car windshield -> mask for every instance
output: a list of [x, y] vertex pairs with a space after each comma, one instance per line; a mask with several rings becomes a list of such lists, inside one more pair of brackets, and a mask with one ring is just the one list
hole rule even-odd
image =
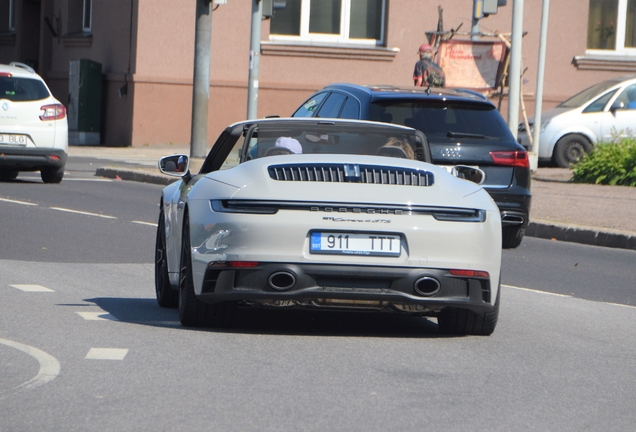
[[512, 139], [509, 129], [503, 119], [494, 106], [487, 104], [479, 104], [449, 101], [417, 101], [406, 100], [402, 101], [381, 101], [370, 104], [369, 115], [371, 120], [388, 122], [400, 124], [420, 130], [429, 138], [434, 137], [442, 137], [451, 138], [460, 136], [464, 137], [498, 139]]
[[339, 154], [392, 156], [415, 159], [421, 147], [414, 130], [395, 127], [376, 126], [368, 123], [334, 123], [328, 122], [324, 124], [320, 122], [263, 122], [252, 126], [247, 130], [243, 150], [245, 154], [243, 160], [247, 160], [271, 156], [289, 154]]
[[31, 101], [44, 99], [49, 97], [49, 93], [45, 85], [41, 81], [27, 78], [0, 76], [0, 99], [7, 99], [11, 101]]
[[575, 108], [579, 107], [585, 104], [589, 101], [597, 97], [606, 91], [610, 88], [615, 86], [619, 83], [614, 80], [610, 80], [599, 83], [580, 92], [566, 100], [557, 105], [558, 107]]

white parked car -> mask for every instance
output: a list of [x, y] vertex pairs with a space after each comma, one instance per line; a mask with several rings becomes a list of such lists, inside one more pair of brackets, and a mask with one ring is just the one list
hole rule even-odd
[[159, 160], [161, 172], [183, 177], [162, 191], [156, 244], [155, 287], [159, 306], [179, 308], [180, 322], [187, 326], [229, 326], [239, 306], [341, 308], [436, 316], [442, 333], [489, 335], [496, 329], [499, 307], [502, 230], [499, 208], [480, 185], [462, 178], [470, 177], [479, 184], [485, 173], [473, 167], [454, 167], [453, 174], [424, 161], [431, 158], [423, 133], [411, 128], [368, 121], [294, 118], [244, 121], [230, 126], [217, 139], [198, 174], [188, 173], [188, 155], [172, 155]]
[[[636, 74], [603, 81], [577, 94], [542, 114], [538, 154], [539, 160], [545, 162], [552, 161], [563, 168], [574, 164], [598, 142], [610, 142], [618, 137], [633, 135], [636, 130]], [[528, 149], [530, 144], [525, 126], [522, 121], [519, 126], [519, 142]], [[534, 119], [530, 117], [529, 122], [532, 129]]]
[[0, 64], [0, 180], [10, 180], [16, 178], [21, 171], [40, 171], [44, 183], [58, 183], [62, 180], [68, 152], [68, 131], [66, 109], [51, 93], [41, 77], [29, 66], [19, 63], [12, 63], [7, 65]]

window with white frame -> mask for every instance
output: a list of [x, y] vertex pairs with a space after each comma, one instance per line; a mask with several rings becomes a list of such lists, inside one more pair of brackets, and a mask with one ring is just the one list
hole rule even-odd
[[0, 32], [15, 32], [15, 0], [0, 0], [0, 19]]
[[82, 30], [85, 32], [91, 32], [92, 20], [92, 0], [83, 0], [83, 7]]
[[589, 0], [589, 10], [587, 44], [588, 51], [602, 50], [606, 53], [629, 54], [636, 54], [636, 0]]
[[68, 0], [68, 16], [67, 33], [70, 34], [80, 34], [78, 33], [90, 34], [92, 27], [92, 0]]
[[15, 31], [15, 0], [9, 0], [9, 25], [8, 27], [9, 31]]
[[386, 9], [386, 0], [287, 0], [285, 8], [277, 11], [271, 19], [270, 32], [270, 41], [289, 41], [371, 45], [383, 45]]

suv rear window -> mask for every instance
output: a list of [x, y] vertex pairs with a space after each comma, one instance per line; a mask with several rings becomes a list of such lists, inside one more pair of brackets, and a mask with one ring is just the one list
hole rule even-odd
[[446, 137], [449, 132], [458, 133], [477, 134], [495, 138], [508, 140], [513, 138], [505, 122], [497, 110], [492, 105], [442, 101], [428, 101], [424, 103], [420, 101], [384, 101], [370, 104], [369, 113], [370, 120], [387, 122], [404, 125], [420, 130], [428, 137]]
[[0, 99], [7, 99], [11, 101], [31, 101], [44, 99], [49, 97], [49, 93], [44, 83], [38, 80], [26, 78], [0, 76]]

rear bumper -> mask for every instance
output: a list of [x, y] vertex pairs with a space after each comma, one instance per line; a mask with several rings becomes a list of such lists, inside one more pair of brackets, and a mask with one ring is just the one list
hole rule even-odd
[[201, 292], [197, 297], [208, 304], [232, 300], [269, 306], [290, 307], [332, 307], [381, 310], [385, 309], [432, 315], [446, 307], [455, 307], [481, 312], [492, 310], [498, 286], [492, 287], [489, 278], [457, 277], [442, 269], [371, 266], [274, 263], [263, 263], [252, 269], [230, 269], [211, 264], [206, 272]]
[[67, 154], [63, 149], [53, 148], [13, 147], [0, 147], [0, 168], [5, 169], [19, 171], [36, 171], [46, 167], [61, 168], [65, 166], [67, 158]]
[[529, 222], [529, 217], [531, 205], [531, 194], [525, 189], [519, 187], [517, 193], [512, 193], [511, 189], [501, 190], [485, 188], [490, 194], [499, 208], [502, 221], [502, 227], [514, 226], [518, 226], [525, 229]]

